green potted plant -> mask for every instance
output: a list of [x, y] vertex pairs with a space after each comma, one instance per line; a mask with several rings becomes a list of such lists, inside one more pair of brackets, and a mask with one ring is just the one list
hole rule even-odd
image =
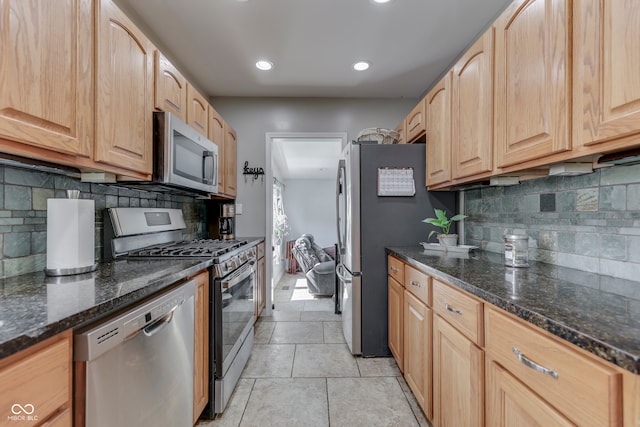
[[434, 230], [431, 231], [428, 237], [429, 239], [433, 234], [437, 234], [437, 237], [441, 245], [445, 246], [457, 246], [458, 234], [449, 234], [450, 228], [454, 221], [459, 221], [467, 217], [466, 215], [460, 214], [454, 216], [450, 218], [447, 218], [446, 211], [439, 209], [434, 209], [435, 218], [426, 218], [421, 221], [440, 228], [441, 234]]

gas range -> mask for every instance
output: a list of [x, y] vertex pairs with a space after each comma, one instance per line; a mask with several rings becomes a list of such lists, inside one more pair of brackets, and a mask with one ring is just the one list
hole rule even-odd
[[187, 228], [181, 210], [177, 209], [151, 208], [111, 208], [105, 210], [105, 224], [104, 231], [105, 259], [115, 259], [123, 257], [138, 259], [143, 258], [151, 259], [156, 258], [195, 258], [212, 259], [214, 264], [213, 268], [215, 277], [218, 278], [226, 276], [248, 261], [256, 259], [256, 250], [254, 246], [248, 247], [247, 240], [233, 240], [199, 239], [187, 241], [182, 240], [182, 231]]

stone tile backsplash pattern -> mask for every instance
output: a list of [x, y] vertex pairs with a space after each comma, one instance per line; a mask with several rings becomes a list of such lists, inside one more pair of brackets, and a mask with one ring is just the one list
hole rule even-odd
[[[503, 252], [504, 245], [503, 234], [511, 232], [529, 234], [529, 255], [530, 259], [580, 270], [587, 273], [597, 273], [618, 278], [600, 286], [623, 288], [628, 292], [625, 281], [640, 281], [640, 165], [604, 168], [587, 175], [562, 177], [548, 177], [527, 181], [515, 186], [503, 187], [490, 187], [465, 191], [465, 214], [469, 216], [465, 223], [465, 243], [479, 246], [491, 252]], [[634, 288], [640, 300], [640, 288], [635, 282]]]
[[6, 166], [0, 166], [0, 272], [0, 277], [6, 277], [43, 270], [46, 266], [46, 232], [47, 198], [66, 198], [66, 189], [81, 190], [81, 198], [89, 198], [95, 200], [96, 219], [95, 254], [97, 260], [103, 259], [103, 210], [109, 207], [162, 207], [182, 209], [187, 227], [185, 234], [186, 239], [205, 237], [207, 232], [205, 202], [192, 197], [137, 190], [115, 185], [83, 183], [78, 179], [66, 176]]

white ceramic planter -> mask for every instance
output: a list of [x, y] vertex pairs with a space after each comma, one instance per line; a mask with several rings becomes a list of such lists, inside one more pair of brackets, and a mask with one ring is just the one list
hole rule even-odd
[[438, 239], [441, 245], [448, 247], [453, 247], [457, 246], [458, 239], [458, 235], [456, 234], [438, 234]]

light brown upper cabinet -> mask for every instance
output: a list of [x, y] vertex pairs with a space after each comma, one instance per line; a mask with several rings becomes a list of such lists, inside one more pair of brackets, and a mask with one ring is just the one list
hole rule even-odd
[[396, 133], [397, 131], [399, 135], [398, 141], [398, 144], [403, 144], [407, 142], [406, 139], [406, 119], [403, 119], [397, 126], [395, 129]]
[[493, 171], [493, 148], [494, 144], [493, 109], [493, 68], [494, 46], [493, 28], [490, 28], [482, 37], [478, 39], [454, 66], [452, 76], [452, 160], [453, 178], [457, 179], [481, 174], [488, 175]]
[[153, 58], [154, 46], [146, 37], [111, 0], [99, 0], [96, 6], [96, 21], [97, 25], [96, 38], [97, 80], [95, 161], [101, 162], [150, 176], [152, 172], [152, 124], [153, 102]]
[[427, 95], [426, 99], [427, 127], [429, 133], [426, 143], [426, 182], [429, 187], [450, 182], [451, 176], [451, 71], [444, 76], [442, 80], [435, 85]]
[[237, 136], [235, 130], [232, 128], [225, 122], [224, 137], [224, 162], [225, 166], [224, 189], [225, 187], [224, 194], [231, 197], [235, 197], [237, 189]]
[[571, 0], [515, 0], [496, 21], [496, 49], [495, 53], [496, 75], [496, 132], [497, 166], [504, 168], [537, 159], [527, 167], [546, 163], [544, 157], [571, 149], [570, 133], [571, 123], [571, 63], [570, 58]]
[[187, 97], [186, 80], [182, 74], [177, 69], [160, 51], [156, 50], [155, 53], [155, 107], [157, 110], [171, 112], [185, 122], [186, 117], [186, 101]]
[[187, 83], [187, 123], [192, 127], [203, 135], [208, 135], [209, 105], [205, 97], [198, 92], [194, 87]]
[[423, 98], [411, 111], [405, 119], [405, 141], [409, 143], [413, 142], [425, 134], [425, 101]]
[[574, 123], [573, 134], [576, 145], [582, 144], [595, 152], [621, 148], [640, 144], [638, 137], [640, 133], [640, 26], [638, 21], [640, 16], [640, 3], [636, 0], [618, 0], [612, 1], [582, 0], [574, 2]]
[[215, 143], [218, 148], [218, 190], [220, 194], [224, 192], [224, 137], [224, 121], [222, 117], [213, 107], [209, 105], [208, 110], [209, 119], [208, 130], [208, 139]]
[[52, 0], [29, 2], [17, 0], [5, 0], [0, 9], [0, 51], [2, 55], [0, 66], [0, 137], [21, 143], [17, 144], [1, 141], [2, 151], [25, 156], [43, 158], [43, 154], [33, 155], [34, 150], [42, 148], [75, 155], [90, 156], [93, 136], [92, 47], [92, 0], [82, 0], [63, 2]]

